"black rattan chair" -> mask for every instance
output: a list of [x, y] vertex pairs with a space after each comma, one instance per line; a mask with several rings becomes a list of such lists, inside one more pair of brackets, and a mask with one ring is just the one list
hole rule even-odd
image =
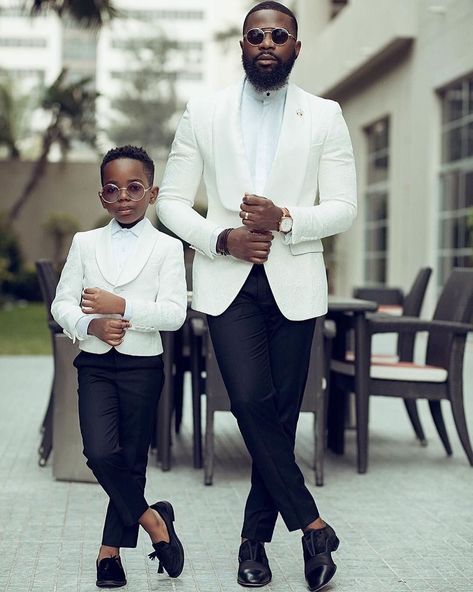
[[[450, 402], [455, 423], [460, 440], [470, 463], [473, 467], [473, 453], [468, 434], [463, 402], [463, 366], [466, 338], [469, 331], [473, 331], [473, 269], [454, 269], [448, 279], [439, 298], [432, 321], [405, 316], [395, 317], [388, 315], [374, 315], [368, 319], [368, 329], [370, 337], [376, 334], [397, 332], [401, 335], [414, 335], [418, 332], [428, 332], [428, 339], [425, 364], [421, 365], [405, 361], [373, 363], [366, 370], [368, 390], [364, 401], [357, 400], [357, 428], [359, 432], [358, 467], [367, 467], [368, 443], [368, 424], [369, 396], [377, 395], [403, 398], [407, 400], [427, 399], [432, 408], [440, 410], [440, 401], [444, 399]], [[337, 386], [348, 392], [354, 392], [354, 364], [348, 361], [333, 360], [331, 366], [331, 375]], [[448, 455], [452, 453], [442, 416], [440, 411], [434, 418], [437, 429]], [[366, 342], [367, 354], [366, 359], [370, 359], [371, 339]]]
[[[429, 266], [420, 269], [408, 293], [404, 295], [402, 289], [385, 287], [371, 288], [358, 288], [353, 291], [354, 297], [376, 301], [383, 309], [383, 305], [402, 307], [402, 315], [412, 317], [419, 317], [432, 270]], [[410, 362], [414, 361], [415, 334], [405, 333], [398, 335], [397, 348], [397, 359], [403, 361]], [[416, 400], [404, 399], [404, 404], [415, 433], [422, 446], [427, 444], [424, 431], [420, 420]], [[440, 407], [431, 412], [435, 419], [441, 411]]]

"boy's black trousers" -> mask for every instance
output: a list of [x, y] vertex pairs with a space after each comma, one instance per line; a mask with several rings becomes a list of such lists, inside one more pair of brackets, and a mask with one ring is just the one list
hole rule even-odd
[[134, 356], [122, 354], [113, 348], [104, 354], [81, 352], [73, 362], [78, 372], [79, 413], [80, 425], [87, 464], [91, 469], [99, 482], [110, 498], [103, 531], [102, 544], [114, 547], [136, 547], [138, 534], [138, 519], [149, 507], [144, 496], [147, 460], [153, 420], [164, 380], [162, 356]]

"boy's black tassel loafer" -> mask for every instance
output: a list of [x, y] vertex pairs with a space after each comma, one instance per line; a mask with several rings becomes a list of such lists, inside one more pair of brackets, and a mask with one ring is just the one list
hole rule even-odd
[[163, 573], [164, 569], [170, 577], [177, 577], [181, 574], [184, 564], [184, 550], [182, 544], [175, 531], [173, 523], [175, 519], [173, 507], [168, 501], [162, 501], [149, 506], [159, 513], [166, 525], [169, 536], [169, 543], [162, 541], [158, 543], [153, 543], [154, 552], [149, 554], [149, 558], [154, 560], [159, 559], [158, 573]]
[[125, 586], [127, 582], [124, 570], [122, 566], [120, 556], [115, 556], [113, 557], [107, 557], [97, 562], [97, 576], [96, 585], [97, 587], [112, 588]]

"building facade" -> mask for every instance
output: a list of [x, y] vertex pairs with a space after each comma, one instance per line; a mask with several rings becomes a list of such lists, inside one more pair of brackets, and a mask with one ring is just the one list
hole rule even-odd
[[[40, 93], [41, 89], [53, 82], [63, 67], [67, 67], [69, 80], [88, 77], [100, 96], [97, 102], [97, 120], [104, 133], [100, 134], [100, 150], [109, 148], [106, 130], [113, 117], [113, 102], [122, 92], [133, 73], [143, 67], [138, 49], [158, 39], [166, 40], [172, 48], [163, 67], [166, 76], [172, 83], [180, 109], [194, 95], [207, 92], [231, 80], [239, 68], [239, 50], [237, 41], [232, 39], [230, 44], [218, 41], [218, 34], [232, 29], [239, 23], [245, 0], [228, 0], [224, 11], [218, 0], [113, 0], [118, 15], [98, 31], [91, 31], [75, 25], [65, 18], [59, 19], [53, 11], [45, 12], [33, 18], [26, 12], [24, 0], [0, 0], [0, 73], [7, 73], [17, 94]], [[71, 158], [94, 160], [97, 156], [76, 146]], [[33, 131], [44, 129], [44, 120], [36, 115], [36, 124], [32, 123]], [[152, 57], [158, 63], [163, 57], [158, 53]]]
[[352, 137], [357, 165], [359, 200], [359, 213], [354, 228], [336, 239], [336, 290], [348, 294], [355, 285], [394, 285], [408, 289], [420, 267], [429, 265], [435, 270], [427, 298], [427, 308], [431, 310], [441, 288], [452, 267], [473, 267], [473, 45], [470, 40], [473, 27], [473, 3], [469, 0], [319, 0], [298, 0], [297, 9], [303, 46], [295, 78], [308, 91], [340, 102]]

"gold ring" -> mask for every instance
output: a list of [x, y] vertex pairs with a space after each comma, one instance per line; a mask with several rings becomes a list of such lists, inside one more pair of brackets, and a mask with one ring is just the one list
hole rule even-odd
[[247, 220], [248, 220], [249, 216], [249, 214], [250, 213], [246, 212], [245, 213], [244, 219]]

